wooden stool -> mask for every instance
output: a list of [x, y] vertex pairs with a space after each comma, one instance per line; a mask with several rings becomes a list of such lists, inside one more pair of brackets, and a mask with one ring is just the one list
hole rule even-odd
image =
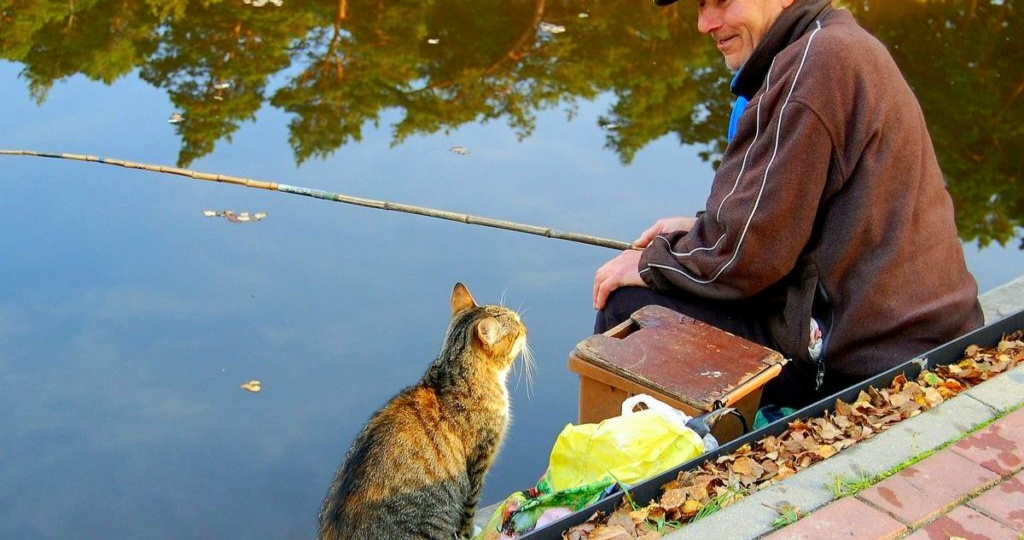
[[[596, 334], [580, 342], [569, 357], [569, 369], [580, 376], [579, 423], [594, 423], [620, 414], [622, 401], [633, 395], [646, 393], [694, 417], [724, 406], [735, 407], [746, 417], [748, 427], [752, 426], [764, 385], [778, 374], [786, 361], [780, 353], [660, 306], [647, 306], [635, 312], [630, 319], [602, 334]], [[736, 417], [726, 416], [711, 433], [722, 443], [742, 435], [742, 425]]]

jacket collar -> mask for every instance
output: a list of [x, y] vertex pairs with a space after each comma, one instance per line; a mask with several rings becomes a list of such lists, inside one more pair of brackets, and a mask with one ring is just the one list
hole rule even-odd
[[732, 93], [750, 99], [763, 84], [775, 56], [785, 48], [800, 38], [824, 11], [831, 9], [832, 0], [796, 0], [793, 4], [781, 13], [747, 61], [737, 73], [731, 84]]

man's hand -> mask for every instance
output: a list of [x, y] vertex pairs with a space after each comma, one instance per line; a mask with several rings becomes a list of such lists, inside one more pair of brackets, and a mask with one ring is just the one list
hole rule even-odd
[[642, 233], [638, 239], [634, 242], [634, 246], [638, 248], [645, 248], [657, 236], [668, 232], [679, 231], [690, 231], [698, 219], [695, 217], [671, 217], [660, 219]]
[[609, 294], [619, 287], [632, 285], [639, 286], [647, 286], [640, 277], [638, 268], [641, 251], [632, 249], [624, 251], [598, 269], [595, 274], [593, 294], [594, 309], [603, 309]]
[[641, 250], [650, 244], [657, 235], [675, 231], [690, 231], [697, 221], [697, 217], [684, 217], [680, 216], [660, 219], [642, 233], [638, 239], [633, 243], [634, 249], [624, 251], [598, 269], [595, 274], [593, 293], [594, 308], [599, 310], [604, 308], [608, 296], [616, 289], [623, 286], [647, 286], [640, 277], [638, 268]]

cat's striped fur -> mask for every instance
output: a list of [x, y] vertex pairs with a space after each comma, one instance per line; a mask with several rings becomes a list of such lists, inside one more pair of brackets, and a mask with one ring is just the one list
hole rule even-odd
[[456, 284], [451, 297], [452, 316], [442, 349], [419, 383], [403, 390], [373, 415], [353, 443], [326, 496], [319, 517], [321, 539], [449, 540], [472, 535], [472, 520], [484, 478], [497, 453], [509, 423], [509, 400], [505, 382], [513, 362], [525, 346], [526, 329], [516, 312], [500, 306], [478, 306], [464, 285]]

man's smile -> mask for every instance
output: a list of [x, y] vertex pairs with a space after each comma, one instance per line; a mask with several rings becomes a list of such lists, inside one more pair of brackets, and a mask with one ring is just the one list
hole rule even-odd
[[736, 35], [729, 35], [731, 36], [715, 37], [717, 48], [721, 51], [731, 46], [735, 41], [737, 37]]

